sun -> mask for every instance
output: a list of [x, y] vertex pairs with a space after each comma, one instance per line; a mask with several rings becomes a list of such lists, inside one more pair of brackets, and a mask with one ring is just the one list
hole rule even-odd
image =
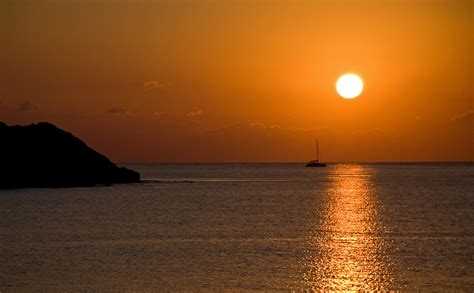
[[363, 89], [364, 85], [362, 79], [357, 75], [353, 73], [347, 73], [343, 75], [337, 80], [336, 87], [336, 89], [339, 95], [344, 98], [347, 99], [353, 99], [360, 95]]

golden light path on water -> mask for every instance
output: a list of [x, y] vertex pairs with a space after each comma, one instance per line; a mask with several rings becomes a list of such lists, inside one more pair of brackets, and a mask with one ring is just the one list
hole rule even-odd
[[309, 252], [306, 265], [307, 269], [304, 276], [305, 282], [304, 287], [321, 290], [387, 290], [392, 282], [390, 275], [390, 260], [384, 253], [384, 239], [378, 236], [378, 232], [383, 230], [383, 226], [378, 222], [376, 197], [371, 174], [371, 167], [356, 165], [339, 165], [332, 169], [334, 175], [326, 193], [326, 198], [323, 210], [322, 220], [314, 226], [314, 235], [311, 239], [312, 248]]

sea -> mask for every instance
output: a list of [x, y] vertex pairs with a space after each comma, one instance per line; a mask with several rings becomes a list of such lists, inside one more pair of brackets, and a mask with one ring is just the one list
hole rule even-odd
[[163, 292], [188, 291], [214, 292], [241, 291], [295, 292], [368, 290], [373, 291], [474, 291], [474, 164], [420, 163], [388, 164], [330, 164], [325, 168], [305, 168], [303, 163], [269, 164], [128, 164], [124, 166], [141, 172], [143, 183], [80, 188], [0, 190], [0, 292], [30, 291], [57, 292], [82, 291], [106, 292], [153, 291]]

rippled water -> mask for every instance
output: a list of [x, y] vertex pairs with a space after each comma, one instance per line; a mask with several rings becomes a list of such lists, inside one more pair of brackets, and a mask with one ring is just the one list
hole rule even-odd
[[317, 289], [376, 290], [419, 289], [436, 290], [457, 289], [474, 290], [474, 167], [470, 165], [442, 164], [337, 164], [322, 168], [309, 169], [297, 164], [260, 164], [166, 165], [130, 165], [143, 174], [146, 183], [91, 188], [47, 189], [25, 189], [0, 191], [1, 243], [0, 291], [17, 290], [154, 290], [285, 290]]

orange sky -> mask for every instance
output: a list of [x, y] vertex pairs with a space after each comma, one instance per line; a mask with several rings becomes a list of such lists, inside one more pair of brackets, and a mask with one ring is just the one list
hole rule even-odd
[[[205, 162], [306, 161], [313, 158], [314, 136], [319, 137], [323, 161], [447, 161], [474, 160], [474, 109], [473, 70], [474, 2], [453, 0], [307, 1], [210, 1], [74, 0], [40, 1], [7, 0], [0, 2], [0, 120], [10, 124], [25, 124], [40, 121], [50, 121], [82, 138], [91, 146], [118, 162], [161, 162], [190, 161]], [[335, 82], [340, 75], [349, 71], [356, 72], [364, 79], [365, 87], [361, 96], [353, 100], [343, 100], [335, 92]]]

